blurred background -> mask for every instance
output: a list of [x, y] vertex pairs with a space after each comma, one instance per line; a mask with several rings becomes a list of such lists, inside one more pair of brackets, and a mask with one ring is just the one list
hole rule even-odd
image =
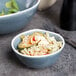
[[[43, 16], [51, 20], [54, 24], [59, 26], [60, 24], [59, 17], [60, 19], [60, 13], [63, 1], [64, 0], [49, 0], [51, 2], [50, 4], [51, 4], [51, 5], [46, 8], [45, 4], [42, 6], [38, 6], [40, 7], [38, 9], [41, 11], [39, 13]], [[46, 0], [42, 0], [40, 1], [44, 1]], [[51, 3], [53, 2], [53, 3], [52, 5]], [[47, 0], [47, 2], [49, 1]], [[39, 4], [41, 5], [41, 3]], [[47, 6], [47, 3], [46, 4]]]

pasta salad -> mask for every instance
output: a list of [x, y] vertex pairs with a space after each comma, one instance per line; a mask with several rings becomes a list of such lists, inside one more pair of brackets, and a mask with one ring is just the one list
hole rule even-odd
[[44, 33], [38, 32], [34, 32], [33, 34], [29, 35], [21, 35], [20, 37], [21, 41], [18, 45], [18, 51], [22, 54], [32, 56], [40, 56], [50, 54], [59, 50], [62, 46], [62, 41], [57, 41], [54, 36], [50, 36], [48, 32]]

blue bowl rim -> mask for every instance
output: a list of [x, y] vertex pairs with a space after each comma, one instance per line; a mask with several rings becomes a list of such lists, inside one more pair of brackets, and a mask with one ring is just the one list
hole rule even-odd
[[[17, 35], [13, 38], [11, 42], [11, 46], [14, 52], [19, 55], [23, 57], [34, 58], [39, 58], [51, 56], [55, 55], [59, 53], [63, 50], [65, 43], [64, 39], [60, 34], [52, 32], [46, 30], [40, 29], [31, 29], [33, 30], [29, 30], [21, 33]], [[37, 32], [35, 31], [44, 32], [48, 32], [54, 34], [55, 34], [62, 39], [63, 45], [62, 46], [58, 51], [54, 52], [51, 54], [40, 56], [32, 56], [24, 55], [18, 52], [19, 51], [15, 49], [13, 44], [16, 38], [20, 37], [22, 34], [26, 34], [32, 32]]]
[[28, 12], [29, 10], [33, 9], [39, 5], [40, 1], [41, 0], [37, 0], [37, 3], [31, 7], [27, 9], [20, 11], [16, 13], [6, 15], [2, 16], [0, 16], [0, 18], [10, 17], [13, 16], [24, 13], [24, 12]]

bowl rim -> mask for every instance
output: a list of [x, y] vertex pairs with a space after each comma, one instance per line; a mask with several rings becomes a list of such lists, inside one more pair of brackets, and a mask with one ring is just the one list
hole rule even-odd
[[[13, 38], [11, 42], [11, 46], [14, 52], [19, 55], [23, 57], [34, 58], [41, 58], [51, 56], [55, 55], [61, 52], [64, 47], [65, 43], [64, 39], [60, 34], [46, 30], [40, 29], [31, 29], [33, 30], [29, 30], [21, 33], [17, 35]], [[58, 51], [54, 52], [51, 54], [40, 56], [32, 56], [24, 55], [18, 52], [19, 51], [15, 49], [13, 44], [16, 38], [20, 37], [22, 34], [26, 34], [32, 32], [37, 32], [35, 31], [44, 32], [48, 32], [54, 34], [55, 34], [62, 39], [63, 45], [62, 46]]]
[[10, 17], [13, 16], [24, 13], [25, 12], [27, 12], [32, 9], [38, 6], [40, 2], [40, 0], [37, 0], [36, 4], [29, 8], [18, 12], [16, 13], [6, 15], [2, 16], [0, 16], [0, 18]]

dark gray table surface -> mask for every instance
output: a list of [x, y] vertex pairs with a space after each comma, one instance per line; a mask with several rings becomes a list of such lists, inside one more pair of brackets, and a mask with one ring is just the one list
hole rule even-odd
[[[55, 64], [50, 67], [43, 69], [30, 69], [25, 66], [21, 63], [20, 62], [16, 57], [14, 53], [12, 52], [11, 45], [10, 46], [12, 38], [16, 35], [24, 31], [28, 31], [27, 30], [36, 28], [45, 29], [52, 31], [53, 31], [52, 29], [54, 25], [57, 25], [58, 27], [59, 23], [59, 19], [60, 9], [62, 2], [62, 0], [58, 0], [55, 5], [45, 11], [41, 12], [37, 12], [29, 24], [19, 31], [11, 34], [5, 35], [0, 35], [0, 76], [76, 76], [76, 49], [71, 46], [70, 45], [66, 43], [65, 47], [62, 52], [58, 60]], [[70, 38], [76, 41], [76, 31], [71, 32], [60, 30], [62, 29], [59, 29], [60, 31]]]

